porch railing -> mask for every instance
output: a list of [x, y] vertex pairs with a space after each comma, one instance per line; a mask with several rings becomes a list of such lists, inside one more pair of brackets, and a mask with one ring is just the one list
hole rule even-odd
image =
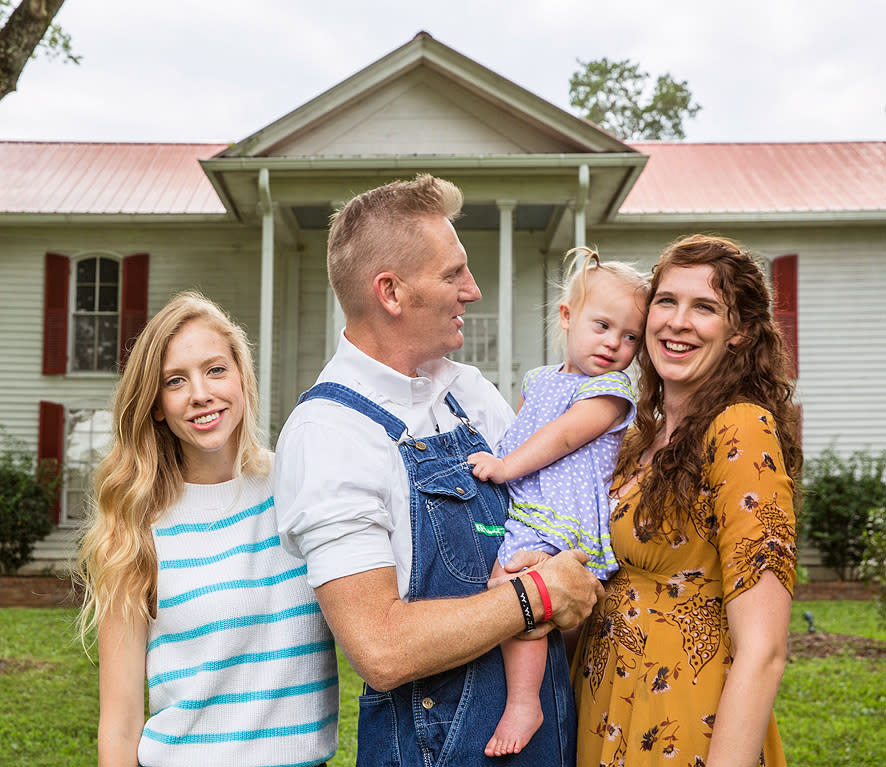
[[465, 323], [462, 329], [465, 341], [461, 349], [451, 355], [454, 360], [475, 366], [482, 369], [491, 369], [496, 367], [498, 355], [498, 314], [470, 313], [463, 316]]

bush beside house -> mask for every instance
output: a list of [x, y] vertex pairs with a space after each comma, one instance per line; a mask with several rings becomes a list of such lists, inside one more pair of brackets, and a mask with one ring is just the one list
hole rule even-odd
[[858, 574], [858, 568], [864, 558], [869, 514], [872, 509], [886, 506], [886, 451], [876, 457], [857, 450], [844, 458], [831, 449], [827, 449], [805, 465], [803, 478], [802, 535], [820, 551], [823, 564], [833, 569], [841, 580], [853, 580]]
[[52, 531], [53, 526], [50, 514], [58, 481], [58, 467], [54, 462], [48, 461], [37, 462], [33, 456], [25, 450], [22, 443], [8, 435], [0, 426], [0, 574], [14, 575], [18, 569], [32, 560], [34, 544]]

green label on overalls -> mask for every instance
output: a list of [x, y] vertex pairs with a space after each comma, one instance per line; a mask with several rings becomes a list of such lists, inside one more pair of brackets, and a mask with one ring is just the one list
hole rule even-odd
[[476, 531], [487, 536], [503, 536], [505, 533], [505, 526], [488, 526], [478, 522], [477, 521], [474, 525]]

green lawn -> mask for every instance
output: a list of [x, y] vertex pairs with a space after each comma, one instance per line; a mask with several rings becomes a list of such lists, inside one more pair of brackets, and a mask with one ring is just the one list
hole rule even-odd
[[[2, 767], [85, 767], [95, 765], [95, 731], [97, 720], [97, 668], [87, 659], [74, 637], [75, 610], [4, 608], [0, 612], [0, 757]], [[860, 660], [845, 654], [826, 658], [793, 660], [788, 666], [775, 709], [791, 767], [881, 767], [886, 764], [886, 658]], [[798, 602], [793, 605], [791, 631], [805, 633], [807, 625], [801, 614], [809, 609], [819, 631], [859, 636], [886, 641], [886, 629], [878, 621], [874, 602]], [[355, 762], [356, 702], [361, 683], [340, 656], [342, 709], [340, 727], [340, 749], [330, 767], [347, 767]]]

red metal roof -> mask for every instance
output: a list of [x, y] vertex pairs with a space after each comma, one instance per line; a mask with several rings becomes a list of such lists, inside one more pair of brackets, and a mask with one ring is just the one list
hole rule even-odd
[[227, 145], [204, 144], [0, 142], [0, 212], [10, 213], [123, 214], [224, 214], [225, 209], [198, 162], [222, 151]]
[[708, 144], [649, 142], [630, 145], [650, 157], [638, 180], [620, 208], [619, 214], [678, 213], [716, 213], [886, 211], [886, 142], [768, 143], [728, 143]]
[[[886, 142], [710, 144], [647, 142], [630, 145], [650, 158], [620, 209], [620, 214], [716, 213], [886, 211]], [[0, 142], [0, 213], [143, 214], [222, 214], [226, 211], [197, 161], [216, 155], [227, 146], [219, 144]]]

